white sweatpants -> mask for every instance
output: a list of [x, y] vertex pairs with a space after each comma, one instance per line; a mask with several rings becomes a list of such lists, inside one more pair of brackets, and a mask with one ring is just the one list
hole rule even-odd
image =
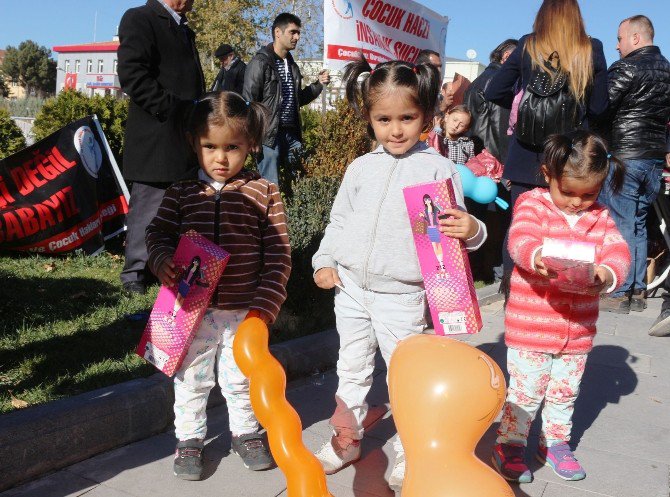
[[[388, 367], [391, 356], [399, 341], [409, 336], [422, 333], [426, 327], [425, 313], [426, 309], [425, 291], [402, 294], [386, 294], [364, 290], [356, 285], [350, 278], [340, 272], [340, 277], [346, 292], [336, 289], [335, 310], [338, 333], [340, 337], [339, 357], [337, 362], [338, 388], [336, 394], [336, 410], [329, 421], [334, 431], [354, 439], [362, 439], [364, 430], [363, 423], [368, 411], [366, 397], [371, 387], [375, 353], [378, 346]], [[397, 436], [393, 443], [397, 453], [403, 452], [401, 442]], [[373, 318], [361, 304], [371, 311]]]
[[182, 365], [174, 377], [175, 399], [174, 409], [175, 417], [175, 433], [178, 440], [204, 439], [206, 435], [206, 409], [208, 396], [217, 379], [215, 369], [218, 373], [218, 382], [227, 404], [230, 430], [235, 435], [258, 432], [259, 425], [251, 406], [249, 394], [249, 382], [239, 369], [234, 360], [232, 347], [237, 328], [248, 312], [247, 310], [230, 311], [210, 308], [206, 313], [186, 356]]

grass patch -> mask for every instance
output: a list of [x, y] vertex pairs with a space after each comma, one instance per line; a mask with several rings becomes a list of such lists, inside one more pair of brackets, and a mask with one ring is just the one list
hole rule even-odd
[[64, 258], [12, 255], [0, 256], [0, 311], [2, 315], [0, 326], [0, 413], [8, 412], [23, 401], [30, 405], [70, 396], [131, 379], [150, 375], [156, 370], [133, 353], [144, 327], [144, 321], [129, 321], [127, 316], [150, 308], [156, 295], [157, 285], [144, 296], [127, 297], [123, 294], [119, 276], [123, 263], [122, 256], [104, 253], [96, 257], [77, 255]]

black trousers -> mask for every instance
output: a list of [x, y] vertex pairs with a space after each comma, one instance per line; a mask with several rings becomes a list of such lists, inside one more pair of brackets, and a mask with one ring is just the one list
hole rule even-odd
[[129, 207], [129, 213], [127, 217], [127, 231], [125, 245], [125, 265], [120, 275], [121, 283], [139, 282], [145, 283], [145, 274], [148, 257], [145, 239], [146, 228], [156, 215], [164, 194], [170, 183], [142, 183], [134, 182], [131, 187]]

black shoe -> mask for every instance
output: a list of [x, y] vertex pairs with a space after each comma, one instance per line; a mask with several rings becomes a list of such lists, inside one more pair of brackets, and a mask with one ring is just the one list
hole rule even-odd
[[274, 461], [267, 447], [265, 439], [261, 433], [253, 433], [237, 436], [239, 437], [232, 437], [231, 448], [232, 452], [240, 456], [246, 468], [255, 471], [259, 471], [269, 469], [274, 466]]
[[651, 336], [658, 337], [663, 337], [670, 336], [670, 308], [668, 309], [662, 310], [660, 314], [647, 333]]
[[127, 282], [123, 284], [123, 289], [126, 294], [129, 295], [137, 294], [142, 295], [146, 293], [146, 287], [144, 283], [137, 281], [133, 281], [131, 282]]
[[176, 449], [173, 470], [174, 475], [182, 479], [192, 481], [197, 481], [201, 479], [203, 470], [202, 458], [202, 454], [204, 447], [203, 441], [198, 439], [190, 439], [185, 441], [178, 441]]

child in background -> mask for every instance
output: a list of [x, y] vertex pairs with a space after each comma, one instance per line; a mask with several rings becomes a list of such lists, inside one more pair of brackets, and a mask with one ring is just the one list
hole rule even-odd
[[195, 104], [189, 121], [187, 137], [197, 156], [200, 167], [199, 179], [176, 183], [168, 189], [156, 216], [147, 228], [147, 244], [150, 267], [163, 285], [174, 285], [177, 272], [172, 258], [181, 234], [193, 229], [231, 254], [212, 300], [181, 367], [175, 376], [175, 433], [178, 440], [173, 468], [175, 476], [188, 480], [200, 480], [202, 475], [202, 454], [206, 432], [206, 409], [209, 392], [216, 383], [215, 366], [218, 373], [218, 381], [228, 407], [232, 451], [241, 457], [246, 467], [253, 470], [269, 469], [274, 464], [250, 404], [248, 381], [234, 362], [232, 346], [237, 327], [250, 312], [269, 323], [274, 321], [286, 296], [285, 288], [291, 268], [290, 250], [283, 204], [277, 186], [260, 177], [258, 173], [242, 170], [247, 155], [261, 144], [267, 118], [265, 108], [259, 103], [250, 103], [234, 92], [208, 93]]
[[465, 164], [471, 158], [475, 156], [474, 143], [470, 138], [464, 135], [470, 128], [472, 117], [471, 113], [465, 105], [458, 105], [449, 109], [445, 115], [443, 121], [444, 135], [444, 155], [457, 164]]
[[[426, 296], [402, 189], [407, 186], [451, 177], [460, 209], [443, 209], [438, 228], [444, 234], [464, 241], [469, 250], [477, 249], [487, 237], [485, 227], [465, 211], [461, 183], [453, 162], [443, 157], [419, 139], [423, 129], [431, 125], [439, 83], [439, 75], [435, 66], [395, 61], [381, 63], [372, 70], [366, 60], [347, 64], [343, 78], [349, 103], [368, 123], [368, 131], [380, 144], [375, 150], [354, 160], [348, 167], [332, 208], [329, 224], [319, 248], [313, 258], [314, 280], [319, 287], [325, 289], [336, 287], [335, 308], [340, 345], [337, 369], [339, 381], [336, 396], [336, 409], [330, 420], [334, 436], [316, 453], [326, 472], [331, 475], [360, 458], [363, 423], [369, 408], [366, 400], [372, 381], [375, 353], [378, 345], [387, 364], [399, 340], [422, 332], [425, 328]], [[405, 468], [404, 455], [400, 439], [393, 443], [397, 454], [388, 485], [395, 491], [401, 489]]]
[[[624, 170], [622, 164], [608, 155], [605, 142], [597, 135], [584, 131], [575, 131], [565, 135], [552, 135], [546, 143], [541, 170], [550, 188], [537, 188], [521, 195], [516, 203], [509, 233], [508, 247], [515, 264], [505, 316], [505, 342], [508, 347], [507, 365], [510, 379], [507, 397], [493, 453], [493, 464], [507, 480], [525, 483], [532, 481], [532, 475], [524, 459], [530, 426], [540, 406], [544, 402], [538, 459], [551, 467], [558, 476], [567, 480], [585, 479], [586, 474], [569, 447], [573, 412], [588, 354], [592, 347], [599, 310], [599, 293], [613, 291], [625, 280], [630, 264], [630, 256], [627, 244], [618, 231], [607, 209], [595, 201], [611, 167], [613, 187], [618, 190], [623, 179]], [[595, 282], [580, 294], [563, 292], [553, 281], [556, 275], [548, 270], [542, 261], [542, 245], [544, 238], [589, 242], [596, 245]]]

